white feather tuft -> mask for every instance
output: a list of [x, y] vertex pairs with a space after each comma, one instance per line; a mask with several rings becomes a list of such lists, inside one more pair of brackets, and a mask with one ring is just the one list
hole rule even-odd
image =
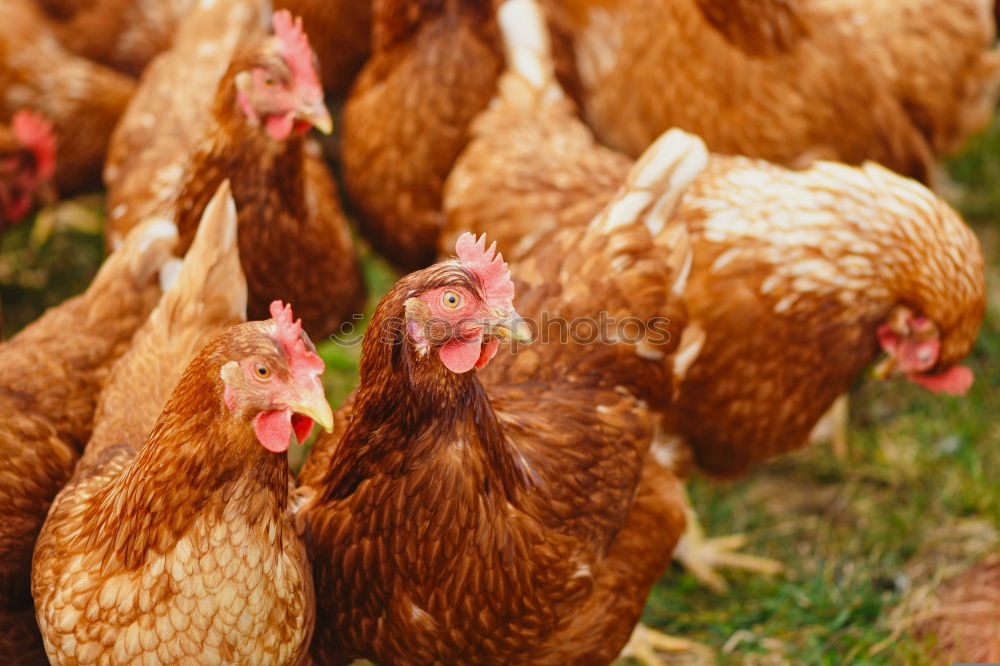
[[176, 283], [184, 264], [183, 260], [179, 258], [173, 258], [166, 261], [162, 267], [159, 274], [159, 282], [161, 291], [166, 292], [170, 290]]
[[497, 11], [497, 17], [501, 32], [507, 61], [508, 73], [519, 76], [532, 88], [540, 93], [544, 101], [554, 101], [562, 98], [563, 94], [555, 79], [555, 73], [547, 29], [542, 11], [535, 0], [506, 0]]

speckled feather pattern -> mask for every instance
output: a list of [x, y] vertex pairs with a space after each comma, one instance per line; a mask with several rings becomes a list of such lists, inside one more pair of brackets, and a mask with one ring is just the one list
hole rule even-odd
[[545, 4], [560, 17], [556, 24], [571, 32], [586, 118], [604, 143], [636, 156], [662, 131], [677, 126], [702, 136], [714, 152], [758, 157], [789, 165], [805, 166], [815, 159], [833, 159], [856, 164], [870, 158], [909, 176], [929, 180], [936, 151], [950, 150], [987, 121], [996, 97], [1000, 58], [991, 48], [994, 28], [988, 0], [964, 0], [960, 2], [876, 3], [880, 9], [852, 0], [821, 2], [698, 0], [549, 0]]
[[[224, 664], [299, 664], [311, 635], [314, 603], [310, 569], [301, 539], [293, 525], [288, 500], [290, 478], [285, 457], [265, 450], [257, 440], [250, 423], [233, 423], [223, 403], [219, 369], [225, 361], [270, 346], [266, 321], [234, 327], [216, 337], [191, 361], [138, 452], [134, 440], [113, 444], [110, 431], [93, 457], [88, 456], [54, 504], [36, 548], [33, 566], [33, 594], [46, 649], [54, 663], [185, 663], [193, 660]], [[127, 379], [148, 366], [149, 348], [125, 361], [139, 366], [116, 368], [116, 377]], [[134, 435], [138, 424], [126, 418], [122, 436]], [[170, 352], [174, 357], [189, 341], [181, 338]], [[151, 331], [138, 342], [145, 346], [157, 341]], [[117, 388], [128, 392], [133, 385], [128, 382]]]
[[[112, 364], [127, 348], [131, 337], [154, 306], [161, 293], [154, 275], [170, 255], [172, 236], [149, 240], [139, 238], [146, 228], [139, 228], [120, 250], [109, 256], [88, 291], [52, 309], [0, 347], [3, 370], [0, 379], [0, 413], [4, 414], [0, 438], [0, 500], [9, 510], [0, 528], [0, 612], [29, 610], [30, 562], [36, 538], [52, 500], [70, 476], [79, 455], [90, 435], [95, 404]], [[30, 613], [15, 612], [11, 621], [28, 623], [19, 630], [11, 626], [11, 637], [38, 634]]]
[[680, 211], [695, 239], [695, 263], [686, 294], [692, 317], [707, 331], [706, 343], [682, 386], [678, 414], [702, 468], [728, 477], [744, 473], [754, 464], [804, 444], [813, 425], [877, 354], [875, 328], [897, 303], [907, 304], [936, 322], [942, 331], [942, 363], [957, 363], [971, 350], [985, 309], [985, 282], [982, 251], [973, 233], [947, 205], [923, 187], [872, 164], [861, 169], [825, 163], [797, 173], [743, 158], [717, 158], [703, 177], [694, 183]]
[[[985, 307], [982, 252], [972, 232], [948, 206], [923, 187], [871, 164], [859, 169], [825, 162], [798, 173], [755, 160], [716, 156], [681, 199], [677, 214], [691, 232], [695, 261], [684, 293], [691, 321], [707, 333], [706, 343], [690, 368], [666, 428], [684, 433], [703, 469], [728, 477], [744, 473], [754, 464], [804, 444], [813, 425], [838, 395], [846, 390], [877, 353], [874, 329], [896, 303], [908, 304], [941, 321], [943, 335], [942, 362], [953, 364], [969, 353]], [[498, 99], [474, 123], [474, 137], [454, 168], [445, 187], [446, 228], [439, 247], [443, 252], [461, 230], [485, 233], [499, 242], [516, 278], [533, 285], [546, 283], [546, 271], [520, 264], [570, 227], [582, 227], [607, 203], [628, 172], [628, 159], [599, 145], [565, 100], [548, 98], [516, 72], [504, 74]]]
[[[244, 507], [252, 507], [261, 488], [245, 481], [228, 490], [226, 498], [212, 497], [210, 507], [189, 524], [183, 536], [161, 551], [153, 551], [139, 567], [126, 567], [103, 549], [80, 548], [80, 540], [94, 527], [84, 522], [100, 488], [120, 480], [131, 456], [122, 452], [103, 463], [101, 472], [67, 487], [54, 509], [37, 549], [36, 564], [40, 571], [35, 582], [39, 623], [53, 663], [132, 663], [137, 660], [165, 664], [182, 663], [193, 659], [221, 664], [293, 664], [302, 650], [310, 622], [307, 566], [296, 535], [287, 527], [288, 521], [247, 522], [242, 515]], [[183, 507], [183, 496], [171, 499]]]
[[[316, 572], [318, 616], [312, 657], [322, 663], [344, 663], [361, 656], [382, 663], [609, 663], [625, 644], [641, 612], [649, 588], [667, 564], [685, 524], [679, 482], [669, 469], [645, 462], [659, 421], [652, 405], [668, 401], [672, 385], [670, 360], [686, 318], [679, 296], [670, 294], [691, 249], [676, 256], [655, 247], [642, 215], [552, 235], [534, 259], [523, 261], [516, 307], [526, 316], [597, 317], [600, 313], [669, 318], [672, 335], [657, 348], [658, 358], [643, 357], [632, 344], [541, 343], [502, 352], [483, 371], [455, 376], [433, 358], [399, 359], [414, 352], [380, 342], [387, 317], [402, 316], [405, 296], [445, 277], [453, 264], [443, 263], [404, 278], [379, 305], [364, 347], [359, 392], [339, 416], [340, 430], [318, 441], [300, 479], [307, 504], [301, 511]], [[642, 178], [638, 173], [617, 196], [616, 203], [640, 193]]]
[[54, 123], [57, 140], [56, 186], [64, 194], [99, 185], [102, 164], [113, 129], [135, 89], [135, 81], [129, 77], [75, 55], [59, 43], [55, 28], [30, 0], [5, 0], [0, 6], [0, 99], [0, 121], [6, 121], [21, 108], [32, 108]]

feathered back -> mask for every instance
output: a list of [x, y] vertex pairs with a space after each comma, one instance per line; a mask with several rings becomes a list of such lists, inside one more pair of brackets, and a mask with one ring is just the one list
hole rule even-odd
[[216, 0], [197, 4], [185, 17], [174, 37], [172, 48], [156, 57], [144, 71], [135, 95], [128, 104], [111, 138], [104, 170], [104, 181], [108, 191], [109, 216], [106, 231], [110, 247], [115, 247], [123, 234], [139, 220], [154, 215], [174, 218], [173, 208], [189, 156], [201, 145], [219, 82], [242, 45], [258, 41], [266, 35], [271, 19], [270, 2], [263, 0]]
[[113, 367], [106, 387], [101, 396], [95, 416], [95, 429], [83, 461], [94, 460], [108, 446], [122, 443], [136, 450], [147, 436], [177, 380], [193, 356], [223, 329], [246, 319], [247, 285], [241, 268], [237, 244], [237, 216], [228, 181], [224, 181], [205, 210], [194, 241], [182, 264], [176, 259], [178, 267], [166, 278], [171, 284], [146, 322], [135, 335], [132, 346]]
[[[621, 386], [653, 405], [663, 405], [672, 393], [675, 357], [683, 347], [687, 316], [682, 296], [693, 258], [692, 246], [685, 227], [672, 215], [686, 188], [708, 162], [707, 150], [699, 138], [675, 129], [657, 140], [628, 173], [622, 186], [588, 225], [566, 225], [547, 234], [511, 269], [518, 286], [518, 312], [539, 323], [539, 330], [551, 331], [551, 322], [561, 319], [572, 322], [589, 321], [606, 331], [610, 339], [594, 342], [549, 340], [550, 344], [534, 344], [514, 356], [499, 355], [484, 372], [490, 386], [495, 381], [548, 380], [569, 372], [605, 386]], [[627, 320], [636, 323], [634, 330], [620, 324]], [[633, 339], [630, 332], [643, 333]]]

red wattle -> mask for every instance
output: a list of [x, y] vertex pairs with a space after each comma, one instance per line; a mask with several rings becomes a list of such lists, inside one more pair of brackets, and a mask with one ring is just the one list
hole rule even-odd
[[468, 340], [454, 339], [442, 346], [439, 352], [439, 357], [442, 362], [450, 371], [461, 374], [473, 369], [480, 358], [482, 342], [481, 336]]
[[289, 410], [261, 412], [254, 420], [254, 427], [258, 440], [267, 450], [277, 453], [285, 452], [289, 447], [293, 431], [291, 415]]
[[280, 116], [268, 116], [265, 121], [266, 128], [271, 137], [277, 141], [283, 141], [287, 139], [293, 130], [294, 122], [293, 113], [289, 112]]
[[909, 380], [935, 393], [943, 393], [958, 396], [964, 395], [974, 383], [974, 374], [970, 368], [963, 366], [953, 366], [947, 370], [933, 375], [925, 374], [913, 374], [906, 376]]

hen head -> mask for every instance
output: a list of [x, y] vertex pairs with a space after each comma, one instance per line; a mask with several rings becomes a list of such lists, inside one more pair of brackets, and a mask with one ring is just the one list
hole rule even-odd
[[303, 30], [301, 18], [294, 18], [286, 9], [275, 12], [272, 19], [275, 35], [254, 52], [246, 67], [236, 74], [237, 100], [242, 111], [253, 125], [263, 124], [268, 134], [276, 141], [283, 141], [294, 133], [303, 135], [311, 126], [328, 135], [332, 130], [332, 120], [323, 98], [323, 91], [318, 74], [318, 61]]
[[419, 280], [419, 287], [413, 289], [404, 303], [406, 335], [417, 357], [423, 359], [436, 355], [449, 371], [460, 374], [486, 365], [497, 352], [501, 340], [527, 341], [531, 337], [529, 328], [513, 308], [514, 286], [506, 264], [494, 244], [487, 248], [484, 235], [478, 240], [470, 233], [465, 233], [456, 242], [456, 259], [438, 264], [410, 276]]
[[225, 387], [223, 396], [226, 407], [238, 419], [252, 422], [258, 440], [267, 450], [278, 453], [288, 450], [293, 432], [300, 444], [308, 437], [315, 421], [328, 431], [332, 430], [333, 420], [332, 411], [325, 397], [321, 380], [325, 366], [301, 325], [301, 320], [293, 320], [291, 307], [274, 300], [270, 307], [272, 320], [241, 325], [245, 327], [259, 327], [260, 334], [237, 336], [232, 356], [238, 357], [223, 364], [220, 374]]
[[51, 123], [28, 110], [20, 110], [11, 119], [10, 129], [13, 140], [0, 147], [0, 206], [3, 212], [3, 219], [10, 222], [20, 221], [30, 212], [36, 198], [53, 199], [51, 180], [55, 172], [56, 144]]
[[970, 368], [958, 365], [951, 365], [943, 369], [938, 367], [941, 363], [942, 336], [939, 326], [928, 317], [915, 314], [908, 306], [900, 305], [894, 308], [885, 322], [877, 328], [877, 335], [881, 348], [888, 355], [875, 369], [876, 376], [882, 378], [895, 374], [901, 374], [911, 381], [937, 393], [947, 393], [953, 395], [962, 395], [970, 388], [975, 378]]

